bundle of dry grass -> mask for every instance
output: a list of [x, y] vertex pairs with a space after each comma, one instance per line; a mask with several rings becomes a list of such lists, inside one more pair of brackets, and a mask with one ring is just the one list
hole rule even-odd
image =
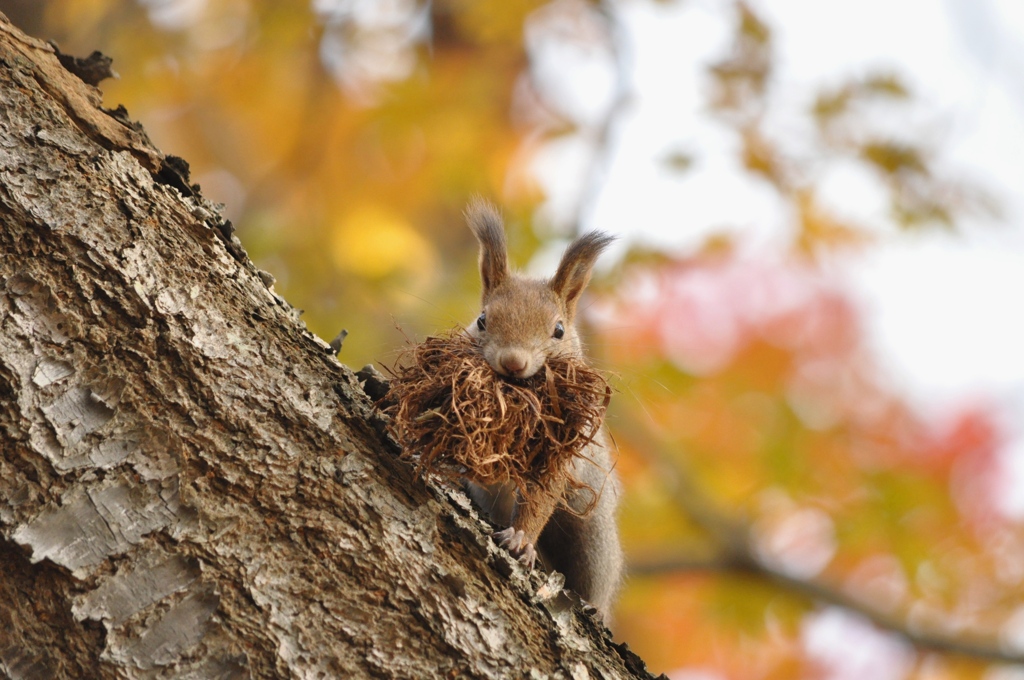
[[394, 369], [386, 410], [391, 415], [393, 433], [416, 463], [418, 471], [467, 478], [482, 484], [513, 482], [524, 495], [536, 487], [561, 488], [560, 482], [581, 486], [570, 476], [570, 463], [598, 433], [610, 398], [610, 389], [603, 376], [576, 357], [550, 358], [543, 369], [525, 381], [510, 381], [497, 374], [486, 362], [476, 341], [461, 331], [431, 338], [409, 349], [404, 366]]

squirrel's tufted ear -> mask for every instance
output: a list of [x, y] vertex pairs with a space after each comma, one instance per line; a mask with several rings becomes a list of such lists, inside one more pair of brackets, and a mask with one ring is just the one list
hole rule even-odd
[[501, 217], [497, 209], [490, 203], [480, 198], [475, 198], [470, 203], [465, 213], [468, 224], [480, 244], [479, 266], [483, 285], [483, 295], [484, 299], [509, 276], [509, 271], [506, 239]]
[[557, 270], [549, 283], [549, 287], [563, 300], [570, 319], [574, 317], [576, 305], [591, 276], [592, 269], [599, 255], [608, 245], [614, 241], [616, 237], [596, 231], [585, 234], [571, 243], [563, 255]]

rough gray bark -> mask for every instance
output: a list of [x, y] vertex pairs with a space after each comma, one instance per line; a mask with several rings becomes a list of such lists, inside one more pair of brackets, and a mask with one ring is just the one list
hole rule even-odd
[[158, 152], [122, 111], [103, 111], [98, 91], [62, 68], [51, 46], [23, 35], [0, 14], [0, 529], [0, 669], [10, 678], [517, 677], [607, 678], [648, 677], [640, 662], [559, 592], [557, 577], [526, 573], [495, 545], [461, 494], [416, 481], [382, 432], [382, 422], [353, 376], [267, 286], [215, 209], [189, 185], [183, 163]]

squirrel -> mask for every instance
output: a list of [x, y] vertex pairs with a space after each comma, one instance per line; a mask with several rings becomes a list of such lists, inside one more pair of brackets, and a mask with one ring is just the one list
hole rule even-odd
[[[467, 479], [464, 486], [474, 502], [496, 525], [508, 527], [494, 533], [495, 540], [529, 569], [540, 555], [542, 563], [564, 574], [566, 586], [596, 608], [605, 622], [622, 578], [623, 560], [616, 522], [616, 510], [621, 492], [603, 430], [573, 461], [571, 474], [577, 485], [541, 489], [526, 502], [511, 483], [484, 486]], [[466, 331], [479, 342], [485, 361], [500, 375], [516, 379], [529, 378], [542, 368], [549, 357], [564, 355], [583, 356], [582, 348], [574, 323], [578, 303], [597, 258], [615, 238], [601, 232], [590, 232], [576, 239], [566, 249], [554, 276], [547, 281], [528, 278], [510, 270], [505, 233], [500, 215], [492, 205], [478, 198], [467, 207], [466, 219], [480, 246], [479, 266], [482, 283], [482, 312]]]

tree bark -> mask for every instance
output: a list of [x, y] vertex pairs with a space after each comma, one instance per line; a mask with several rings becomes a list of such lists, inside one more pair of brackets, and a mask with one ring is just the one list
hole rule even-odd
[[10, 678], [479, 677], [649, 678], [641, 662], [560, 591], [558, 576], [525, 572], [490, 540], [485, 526], [460, 492], [414, 478], [353, 375], [265, 282], [217, 211], [189, 182], [185, 162], [160, 154], [123, 110], [103, 111], [98, 91], [61, 67], [53, 47], [20, 33], [0, 14], [0, 607], [0, 667]]

